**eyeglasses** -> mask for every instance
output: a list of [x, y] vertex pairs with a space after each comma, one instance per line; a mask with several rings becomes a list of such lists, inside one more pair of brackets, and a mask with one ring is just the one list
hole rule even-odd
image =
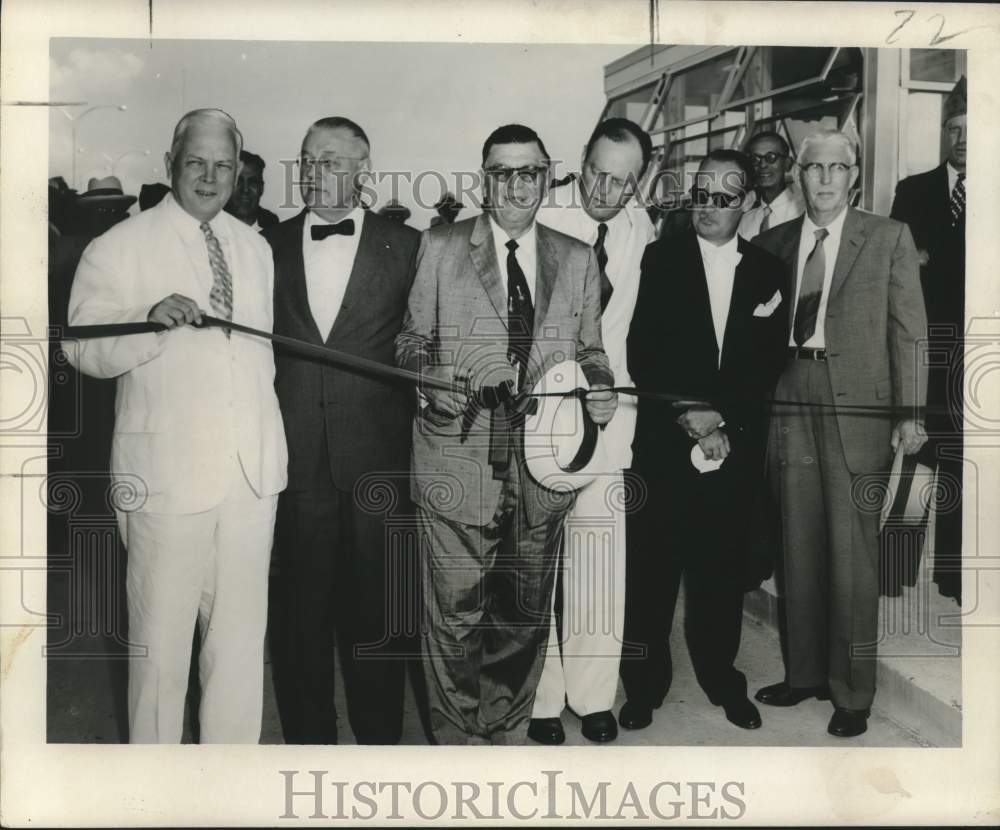
[[827, 164], [812, 162], [800, 166], [804, 173], [808, 178], [816, 180], [820, 179], [825, 172], [831, 175], [846, 175], [853, 165], [840, 162], [835, 162]]
[[780, 159], [788, 158], [787, 154], [778, 153], [773, 151], [762, 154], [750, 153], [749, 156], [755, 166], [764, 163], [771, 165], [775, 164]]
[[523, 183], [530, 186], [536, 187], [541, 183], [543, 176], [547, 171], [546, 167], [527, 166], [518, 168], [500, 167], [491, 167], [484, 170], [487, 177], [500, 184], [509, 184], [513, 179], [515, 183]]
[[316, 169], [325, 174], [335, 174], [353, 171], [356, 162], [364, 161], [368, 156], [357, 157], [349, 156], [325, 156], [319, 159], [308, 157], [301, 157], [296, 161], [303, 173], [309, 173]]
[[734, 195], [719, 191], [711, 192], [704, 188], [692, 187], [690, 191], [691, 202], [690, 206], [694, 209], [707, 209], [711, 207], [718, 209], [729, 209], [739, 207], [745, 198], [746, 194], [742, 193]]

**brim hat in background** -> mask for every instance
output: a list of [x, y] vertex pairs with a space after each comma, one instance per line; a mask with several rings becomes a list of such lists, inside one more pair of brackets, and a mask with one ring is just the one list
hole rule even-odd
[[[599, 475], [610, 472], [603, 434], [590, 417], [581, 398], [575, 394], [534, 397], [537, 404], [534, 412], [526, 417], [524, 425], [524, 454], [529, 473], [537, 483], [551, 490], [566, 492], [579, 489], [590, 483]], [[579, 363], [572, 361], [563, 361], [551, 367], [533, 387], [532, 394], [571, 393], [580, 389], [589, 390], [590, 386]]]
[[955, 117], [967, 114], [967, 86], [966, 77], [963, 75], [956, 84], [945, 100], [942, 110], [942, 124]]
[[88, 187], [85, 192], [77, 196], [77, 204], [81, 207], [93, 206], [98, 207], [113, 207], [126, 209], [137, 201], [137, 197], [124, 194], [120, 180], [115, 175], [102, 178], [91, 178], [88, 183]]

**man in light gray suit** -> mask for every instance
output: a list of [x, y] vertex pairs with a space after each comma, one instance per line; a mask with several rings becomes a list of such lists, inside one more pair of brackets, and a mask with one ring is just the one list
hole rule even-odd
[[[541, 644], [545, 641], [563, 522], [574, 496], [547, 490], [532, 480], [524, 467], [523, 429], [510, 412], [488, 410], [481, 397], [424, 386], [413, 430], [413, 497], [418, 507], [426, 619], [423, 647], [434, 741], [449, 744], [524, 744], [535, 691], [542, 666]], [[600, 336], [600, 274], [594, 251], [584, 243], [534, 222], [549, 176], [549, 156], [536, 132], [518, 124], [495, 129], [483, 147], [484, 215], [425, 231], [403, 328], [395, 343], [398, 365], [437, 380], [465, 379], [470, 391], [511, 383], [518, 389], [530, 388], [551, 366], [565, 359], [578, 360], [592, 388], [585, 405], [596, 424], [607, 423], [616, 409], [612, 375]]]
[[[915, 454], [926, 440], [919, 409], [924, 403], [926, 368], [920, 352], [927, 333], [916, 249], [908, 228], [903, 223], [848, 208], [848, 196], [859, 173], [851, 140], [835, 130], [808, 135], [799, 149], [799, 176], [806, 202], [806, 215], [756, 236], [755, 243], [779, 256], [795, 276], [788, 361], [774, 396], [812, 405], [780, 408], [771, 421], [770, 471], [781, 504], [784, 544], [784, 592], [788, 637], [787, 680], [758, 690], [757, 700], [767, 705], [792, 706], [808, 698], [833, 699], [835, 710], [827, 731], [838, 737], [852, 737], [865, 732], [875, 689], [878, 600], [878, 506], [864, 504], [865, 479], [888, 470], [893, 449]], [[872, 405], [896, 407], [881, 414], [846, 407]]]

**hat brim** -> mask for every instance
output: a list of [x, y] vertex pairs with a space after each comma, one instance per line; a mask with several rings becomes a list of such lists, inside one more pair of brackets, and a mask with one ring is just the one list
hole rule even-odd
[[[580, 489], [595, 480], [599, 474], [610, 472], [603, 434], [590, 419], [580, 398], [572, 393], [560, 396], [536, 397], [537, 405], [534, 412], [525, 419], [524, 432], [524, 454], [529, 474], [541, 486], [554, 491], [568, 492]], [[578, 362], [564, 361], [551, 367], [533, 387], [532, 393], [571, 393], [578, 389], [589, 389], [590, 385]]]
[[137, 197], [132, 195], [104, 194], [100, 194], [92, 195], [82, 194], [77, 197], [77, 203], [83, 206], [97, 204], [118, 204], [124, 207], [130, 206], [137, 201]]

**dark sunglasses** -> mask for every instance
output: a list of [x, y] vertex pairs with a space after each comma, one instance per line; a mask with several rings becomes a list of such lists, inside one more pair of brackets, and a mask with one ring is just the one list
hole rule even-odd
[[735, 195], [722, 192], [711, 192], [704, 188], [692, 187], [690, 191], [691, 208], [698, 209], [705, 209], [709, 207], [720, 209], [735, 208], [741, 205], [745, 197], [745, 193]]

